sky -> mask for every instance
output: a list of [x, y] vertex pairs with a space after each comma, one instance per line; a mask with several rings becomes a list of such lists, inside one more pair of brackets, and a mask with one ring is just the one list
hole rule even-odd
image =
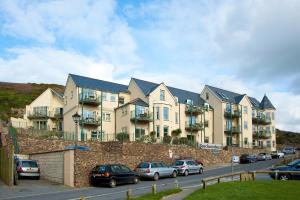
[[205, 84], [211, 85], [243, 94], [247, 94], [261, 100], [265, 93], [277, 109], [276, 116], [276, 126], [280, 129], [300, 132], [300, 0], [294, 0], [209, 0], [134, 0], [130, 1], [122, 0], [118, 1], [112, 0], [40, 0], [25, 1], [19, 0], [0, 0], [0, 81], [13, 82], [22, 82], [51, 83], [66, 84], [67, 74], [72, 73], [124, 84], [128, 84], [131, 77], [138, 78], [158, 83], [163, 82], [168, 85], [200, 93]]

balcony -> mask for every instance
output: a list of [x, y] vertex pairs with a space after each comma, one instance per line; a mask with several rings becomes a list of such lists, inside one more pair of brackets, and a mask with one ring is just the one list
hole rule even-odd
[[81, 119], [80, 118], [79, 125], [88, 126], [100, 126], [101, 124], [101, 122], [100, 118], [94, 117], [89, 117]]
[[185, 110], [186, 114], [187, 114], [191, 115], [189, 114], [196, 115], [203, 114], [205, 110], [203, 107], [196, 106], [190, 105], [186, 105]]
[[63, 113], [59, 112], [55, 112], [53, 116], [54, 118], [59, 119], [63, 119]]
[[199, 122], [190, 123], [188, 120], [185, 124], [185, 130], [188, 131], [196, 132], [199, 131], [204, 130], [204, 128], [203, 123], [197, 123]]
[[239, 127], [227, 127], [225, 125], [224, 129], [224, 132], [227, 134], [231, 134], [229, 133], [236, 134], [240, 134], [241, 132], [241, 127], [237, 126]]
[[131, 116], [130, 120], [133, 122], [144, 123], [148, 123], [153, 121], [153, 118], [151, 113], [146, 113], [148, 112], [138, 114], [138, 112], [137, 114], [134, 110], [132, 111], [131, 112]]
[[28, 119], [48, 119], [50, 117], [50, 113], [48, 112], [29, 112], [27, 116]]
[[271, 137], [271, 132], [268, 132], [264, 130], [259, 130], [261, 131], [256, 132], [258, 131], [253, 131], [253, 138], [256, 139], [270, 139]]
[[252, 120], [253, 124], [266, 125], [267, 125], [271, 124], [271, 120], [270, 118], [266, 118], [265, 115], [257, 116], [252, 115]]
[[101, 98], [95, 94], [93, 95], [79, 94], [79, 103], [82, 104], [82, 103], [88, 105], [99, 106], [101, 103]]
[[238, 108], [238, 110], [231, 110], [225, 109], [224, 112], [224, 117], [229, 118], [237, 118], [241, 117], [241, 112]]

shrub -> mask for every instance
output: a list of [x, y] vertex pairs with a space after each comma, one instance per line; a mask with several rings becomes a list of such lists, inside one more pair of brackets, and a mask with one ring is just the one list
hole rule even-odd
[[179, 144], [182, 144], [187, 145], [189, 142], [187, 138], [188, 137], [181, 137], [179, 140]]
[[127, 133], [118, 133], [117, 136], [117, 140], [122, 142], [129, 141], [129, 134]]
[[172, 144], [176, 145], [181, 144], [179, 142], [179, 138], [178, 137], [174, 137], [172, 141]]
[[153, 138], [149, 135], [146, 135], [142, 136], [142, 137], [140, 141], [144, 142], [145, 143], [151, 143], [155, 142], [154, 139], [155, 138]]
[[179, 129], [172, 130], [171, 134], [173, 137], [177, 137], [182, 133], [181, 129], [177, 128]]
[[164, 136], [163, 139], [163, 143], [168, 144], [170, 144], [172, 139], [172, 137], [167, 135], [168, 136]]

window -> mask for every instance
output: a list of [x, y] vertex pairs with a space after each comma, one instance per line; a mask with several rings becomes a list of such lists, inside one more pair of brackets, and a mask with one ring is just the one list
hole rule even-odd
[[103, 101], [107, 101], [107, 93], [106, 92], [102, 92], [102, 99]]
[[209, 143], [209, 137], [205, 137], [204, 139], [204, 143]]
[[122, 116], [127, 115], [127, 107], [123, 107], [121, 108]]
[[175, 123], [178, 124], [179, 123], [178, 120], [178, 112], [176, 112], [175, 115]]
[[272, 133], [275, 134], [275, 128], [276, 127], [272, 126]]
[[169, 127], [168, 126], [164, 126], [164, 136], [170, 135], [168, 134], [169, 130]]
[[271, 132], [271, 127], [269, 126], [267, 126], [266, 129], [267, 134], [270, 134]]
[[196, 122], [196, 117], [194, 116], [188, 116], [188, 121], [190, 126], [190, 124], [194, 125]]
[[169, 119], [169, 108], [168, 107], [164, 107], [163, 110], [163, 117], [164, 121], [168, 121]]
[[209, 94], [210, 93], [206, 92], [206, 100], [209, 100]]
[[164, 90], [160, 90], [160, 99], [161, 101], [165, 101], [165, 91]]
[[94, 140], [104, 140], [104, 132], [103, 130], [101, 135], [101, 131], [92, 131], [91, 134], [91, 139]]
[[248, 145], [248, 138], [244, 138], [244, 144], [247, 145]]
[[136, 115], [138, 115], [138, 116], [145, 113], [145, 107], [137, 105], [136, 106]]
[[193, 105], [193, 101], [191, 99], [187, 99], [186, 102], [188, 105]]
[[71, 92], [70, 99], [73, 99], [73, 89]]
[[127, 133], [127, 127], [122, 127], [121, 130], [122, 133]]
[[226, 105], [226, 110], [227, 112], [231, 112], [231, 106], [228, 102]]
[[33, 114], [39, 116], [47, 116], [48, 114], [48, 107], [46, 106], [39, 106], [37, 107], [33, 107]]
[[244, 121], [244, 129], [248, 129], [248, 122], [246, 121]]
[[226, 120], [226, 126], [227, 130], [230, 130], [232, 126], [232, 121], [230, 120]]
[[160, 126], [156, 126], [156, 135], [158, 139], [160, 136]]
[[83, 115], [81, 116], [85, 119], [96, 119], [96, 113], [92, 111], [87, 110], [83, 110]]
[[136, 128], [135, 131], [135, 139], [141, 139], [145, 134], [145, 129], [141, 128]]
[[156, 107], [156, 119], [159, 120], [160, 118], [160, 108], [158, 107]]
[[120, 165], [121, 173], [128, 173], [132, 171], [127, 167], [123, 165]]
[[271, 117], [270, 112], [267, 112], [266, 114], [266, 118], [267, 120], [271, 120]]
[[119, 97], [119, 101], [118, 99], [119, 104], [124, 104], [124, 100], [125, 102], [124, 97]]
[[102, 116], [102, 120], [105, 121], [110, 121], [111, 119], [111, 114], [109, 113], [103, 113]]
[[272, 120], [276, 119], [275, 118], [275, 114], [276, 113], [272, 112]]
[[267, 147], [271, 147], [271, 141], [269, 140], [267, 140]]
[[112, 102], [116, 102], [116, 97], [113, 93], [110, 97], [110, 101]]
[[245, 106], [242, 108], [244, 109], [244, 113], [247, 114], [248, 114], [248, 108], [249, 107]]

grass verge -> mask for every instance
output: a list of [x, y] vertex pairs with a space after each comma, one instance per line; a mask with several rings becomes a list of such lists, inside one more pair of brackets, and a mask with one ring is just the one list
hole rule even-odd
[[300, 181], [253, 181], [249, 182], [233, 182], [217, 184], [208, 186], [206, 190], [201, 189], [196, 191], [183, 200], [192, 200], [196, 199], [207, 200], [216, 200], [214, 199], [223, 200], [231, 200], [236, 199], [251, 200], [255, 199], [256, 200], [266, 200], [264, 199], [280, 200], [297, 199], [300, 195]]
[[162, 199], [162, 197], [181, 192], [182, 190], [178, 188], [179, 189], [174, 189], [162, 191], [157, 193], [158, 194], [152, 195], [154, 194], [147, 194], [139, 197], [133, 198], [131, 199], [136, 200], [158, 200]]

